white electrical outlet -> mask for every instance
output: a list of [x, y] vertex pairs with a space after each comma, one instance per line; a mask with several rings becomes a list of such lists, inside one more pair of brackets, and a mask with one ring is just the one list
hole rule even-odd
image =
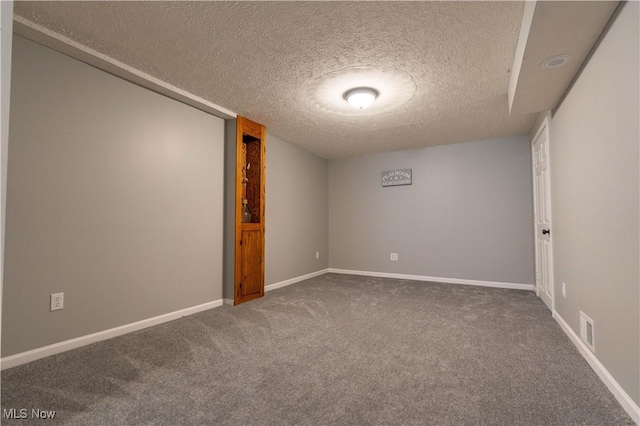
[[55, 293], [50, 295], [50, 311], [62, 310], [64, 307], [64, 293]]
[[566, 297], [566, 285], [563, 281], [562, 283], [562, 291], [563, 297]]
[[594, 321], [585, 314], [584, 312], [580, 311], [580, 338], [590, 350], [595, 354], [595, 348], [594, 325]]
[[316, 259], [319, 259], [320, 254], [317, 250], [316, 255]]
[[398, 253], [390, 253], [390, 260], [393, 261], [398, 261]]

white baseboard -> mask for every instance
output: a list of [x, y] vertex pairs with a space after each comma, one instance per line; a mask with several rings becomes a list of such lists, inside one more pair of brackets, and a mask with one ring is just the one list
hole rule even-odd
[[56, 354], [104, 340], [119, 336], [180, 318], [186, 316], [217, 307], [222, 306], [223, 302], [222, 299], [210, 302], [147, 319], [117, 327], [72, 339], [13, 355], [0, 359], [0, 370], [4, 370], [10, 368]]
[[223, 304], [225, 305], [229, 305], [233, 306], [234, 304], [234, 300], [232, 299], [223, 299]]
[[327, 268], [314, 272], [279, 282], [265, 286], [265, 291], [270, 291], [296, 283], [302, 281], [318, 276], [326, 274], [330, 270]]
[[328, 272], [333, 273], [368, 276], [390, 278], [435, 282], [457, 284], [491, 287], [524, 290], [536, 290], [533, 284], [524, 284], [475, 280], [437, 277], [414, 275], [391, 273], [363, 271], [338, 269], [334, 268], [329, 268]]
[[631, 398], [596, 357], [581, 340], [579, 337], [555, 310], [553, 316], [560, 326], [577, 348], [581, 354], [586, 360], [602, 381], [633, 420], [640, 425], [640, 408]]

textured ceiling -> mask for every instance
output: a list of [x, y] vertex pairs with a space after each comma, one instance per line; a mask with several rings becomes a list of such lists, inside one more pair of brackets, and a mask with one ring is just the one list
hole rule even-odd
[[[326, 158], [338, 158], [375, 152], [392, 151], [526, 133], [534, 120], [533, 114], [509, 116], [507, 97], [509, 77], [523, 12], [523, 3], [517, 2], [15, 2], [15, 14], [194, 94], [265, 125], [269, 133]], [[309, 96], [315, 81], [328, 73], [359, 66], [392, 68], [410, 75], [416, 86], [415, 95], [399, 108], [377, 114], [358, 116], [337, 114], [318, 107]]]

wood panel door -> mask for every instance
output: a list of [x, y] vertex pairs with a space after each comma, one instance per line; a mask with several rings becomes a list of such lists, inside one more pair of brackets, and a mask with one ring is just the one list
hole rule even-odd
[[553, 313], [554, 310], [553, 267], [553, 258], [551, 228], [551, 207], [549, 153], [548, 120], [545, 120], [533, 141], [532, 151], [533, 155], [534, 201], [535, 238], [536, 282], [536, 292]]
[[243, 230], [241, 234], [240, 255], [240, 270], [239, 295], [240, 302], [244, 302], [264, 295], [263, 262], [263, 233], [258, 229], [252, 230]]
[[[236, 133], [236, 184], [235, 213], [235, 268], [234, 305], [264, 296], [264, 254], [265, 210], [265, 177], [266, 129], [261, 125], [238, 115]], [[246, 214], [242, 215], [244, 205]]]

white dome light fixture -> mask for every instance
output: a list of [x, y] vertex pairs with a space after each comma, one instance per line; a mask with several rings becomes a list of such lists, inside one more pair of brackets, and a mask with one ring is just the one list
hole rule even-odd
[[[308, 97], [312, 105], [324, 111], [345, 116], [369, 116], [389, 112], [401, 106], [410, 101], [416, 92], [416, 84], [408, 73], [393, 68], [374, 66], [358, 66], [335, 71], [322, 75], [311, 83], [307, 90]], [[369, 98], [368, 107], [357, 105], [352, 105], [347, 99], [363, 90], [370, 93], [363, 95]], [[354, 96], [354, 102], [359, 98]]]
[[343, 98], [350, 104], [354, 107], [358, 109], [364, 109], [372, 105], [375, 100], [379, 95], [378, 91], [372, 88], [366, 87], [357, 87], [359, 88], [354, 88], [347, 91], [343, 94]]

